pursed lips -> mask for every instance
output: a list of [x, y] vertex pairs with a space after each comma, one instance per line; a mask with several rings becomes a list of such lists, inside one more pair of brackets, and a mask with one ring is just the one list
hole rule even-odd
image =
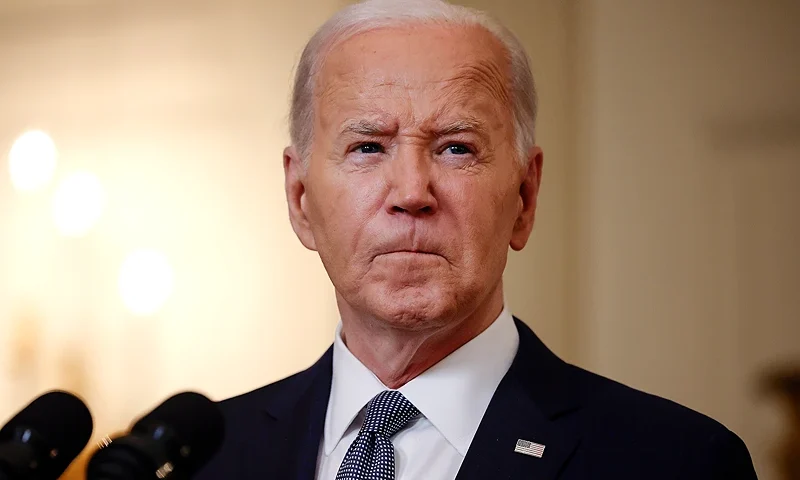
[[376, 258], [383, 255], [401, 254], [402, 255], [409, 255], [442, 256], [436, 253], [429, 251], [418, 250], [408, 249], [400, 249], [398, 250], [392, 250], [380, 253], [381, 254], [376, 255]]
[[386, 262], [394, 262], [392, 261], [402, 262], [406, 261], [409, 262], [436, 262], [443, 260], [448, 264], [452, 265], [451, 261], [446, 256], [434, 251], [426, 250], [404, 249], [395, 249], [393, 250], [386, 250], [374, 256], [371, 261], [375, 261], [382, 257]]
[[384, 253], [384, 254], [405, 253], [414, 254], [435, 255], [439, 255], [433, 252], [418, 250], [392, 250], [394, 251], [389, 251]]

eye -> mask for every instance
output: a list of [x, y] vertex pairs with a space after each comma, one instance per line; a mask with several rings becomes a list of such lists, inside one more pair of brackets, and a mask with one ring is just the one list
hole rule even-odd
[[367, 143], [363, 143], [356, 146], [353, 151], [357, 153], [368, 154], [383, 153], [384, 151], [383, 147], [379, 144], [374, 142], [369, 142]]
[[444, 151], [454, 155], [466, 155], [472, 153], [471, 149], [465, 145], [461, 144], [451, 144], [446, 147]]

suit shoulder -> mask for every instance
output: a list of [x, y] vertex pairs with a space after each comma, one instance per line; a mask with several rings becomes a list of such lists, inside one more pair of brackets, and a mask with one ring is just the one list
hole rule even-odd
[[583, 386], [581, 390], [584, 405], [590, 414], [599, 418], [602, 423], [611, 422], [644, 433], [643, 430], [654, 432], [658, 430], [660, 435], [672, 433], [698, 435], [708, 438], [724, 435], [728, 430], [724, 425], [708, 416], [671, 400], [636, 389], [616, 381], [574, 366], [570, 366]]
[[250, 410], [254, 408], [262, 408], [274, 401], [278, 400], [288, 392], [293, 392], [307, 388], [310, 382], [310, 374], [309, 370], [305, 370], [250, 391], [228, 398], [218, 402], [219, 406], [226, 415], [236, 412], [242, 412]]
[[228, 421], [242, 419], [248, 422], [252, 417], [253, 412], [257, 410], [263, 410], [268, 407], [281, 407], [292, 398], [296, 398], [309, 388], [317, 375], [324, 373], [330, 361], [330, 350], [312, 366], [304, 370], [251, 391], [222, 400], [217, 403]]
[[197, 480], [216, 480], [222, 478], [250, 478], [246, 472], [251, 465], [245, 459], [253, 456], [257, 450], [262, 457], [264, 452], [258, 446], [266, 445], [275, 440], [274, 417], [295, 407], [297, 399], [303, 397], [316, 383], [317, 387], [326, 374], [330, 376], [330, 352], [326, 352], [319, 361], [307, 369], [257, 389], [217, 402], [225, 420], [225, 437], [219, 451], [197, 476]]
[[[577, 367], [571, 366], [577, 378], [576, 382], [583, 397], [583, 425], [588, 437], [587, 445], [593, 445], [599, 458], [609, 459], [609, 447], [617, 452], [636, 452], [635, 458], [644, 465], [663, 465], [665, 470], [673, 473], [680, 478], [692, 478], [742, 480], [754, 480], [756, 476], [749, 452], [742, 439], [719, 422], [706, 415], [667, 399], [641, 391]], [[664, 454], [670, 455], [670, 461], [665, 461]]]

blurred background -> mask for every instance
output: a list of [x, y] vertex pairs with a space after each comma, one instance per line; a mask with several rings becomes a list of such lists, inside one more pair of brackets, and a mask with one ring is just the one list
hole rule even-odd
[[[138, 0], [1, 0], [0, 11], [0, 424], [44, 390], [63, 387], [79, 394], [93, 407], [96, 437], [124, 429], [133, 418], [179, 390], [194, 389], [219, 399], [248, 391], [311, 365], [329, 345], [338, 316], [330, 283], [315, 253], [304, 250], [289, 227], [280, 154], [288, 141], [287, 115], [292, 71], [307, 38], [346, 0]], [[800, 2], [793, 0], [475, 0], [462, 3], [489, 11], [515, 31], [529, 50], [540, 93], [539, 140], [545, 151], [544, 185], [532, 241], [522, 253], [511, 253], [505, 279], [508, 305], [562, 357], [581, 366], [696, 409], [723, 422], [746, 440], [762, 480], [790, 479], [787, 464], [800, 415], [791, 381], [800, 369], [800, 251]]]

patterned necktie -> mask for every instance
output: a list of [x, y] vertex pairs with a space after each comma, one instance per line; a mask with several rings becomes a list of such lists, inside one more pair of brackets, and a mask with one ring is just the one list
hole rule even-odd
[[356, 438], [348, 449], [336, 476], [336, 480], [395, 480], [395, 465], [394, 448], [390, 438], [406, 426], [408, 422], [421, 412], [399, 392], [387, 390], [378, 394], [368, 403], [365, 420]]

